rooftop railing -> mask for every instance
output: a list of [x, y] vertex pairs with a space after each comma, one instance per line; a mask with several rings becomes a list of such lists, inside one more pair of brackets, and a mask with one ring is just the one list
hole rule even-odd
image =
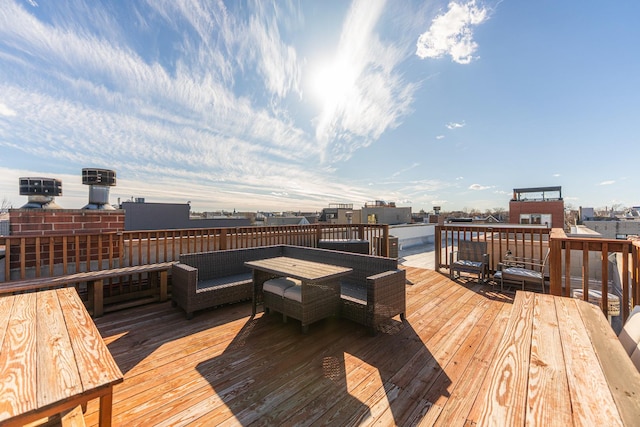
[[628, 240], [606, 239], [589, 236], [568, 235], [561, 229], [551, 229], [541, 226], [449, 224], [436, 227], [435, 240], [435, 259], [436, 270], [449, 267], [449, 254], [454, 251], [458, 240], [487, 241], [487, 250], [490, 255], [490, 269], [492, 273], [496, 271], [499, 263], [503, 262], [508, 248], [515, 257], [521, 257], [543, 259], [549, 248], [549, 260], [545, 273], [549, 281], [549, 292], [554, 295], [572, 297], [575, 290], [581, 290], [582, 299], [588, 301], [590, 297], [589, 290], [600, 291], [601, 297], [590, 302], [597, 302], [605, 315], [611, 315], [609, 300], [610, 294], [619, 299], [620, 314], [621, 323], [626, 320], [632, 307], [640, 303], [639, 271], [640, 259], [640, 240]]
[[389, 252], [389, 225], [365, 224], [311, 224], [307, 225], [245, 227], [114, 232], [110, 233], [40, 236], [10, 236], [0, 237], [0, 247], [5, 247], [5, 259], [0, 261], [3, 272], [0, 276], [0, 282], [39, 277], [50, 277], [79, 272], [83, 272], [161, 262], [178, 261], [180, 254], [281, 244], [316, 247], [319, 240], [355, 239], [368, 240], [371, 253], [387, 256]]
[[[11, 292], [11, 282], [27, 279], [58, 276], [75, 273], [102, 270], [164, 262], [178, 261], [180, 254], [281, 244], [317, 247], [320, 240], [367, 240], [369, 244], [369, 253], [389, 256], [389, 225], [363, 224], [344, 225], [336, 224], [312, 224], [305, 225], [166, 230], [134, 231], [92, 234], [36, 236], [16, 236], [0, 237], [0, 249], [4, 249], [5, 257], [0, 260], [0, 283], [7, 284], [3, 292]], [[108, 280], [103, 287], [104, 312], [157, 300], [160, 294], [157, 283], [145, 272]], [[85, 283], [76, 283], [76, 287], [83, 301], [89, 305], [89, 290]]]

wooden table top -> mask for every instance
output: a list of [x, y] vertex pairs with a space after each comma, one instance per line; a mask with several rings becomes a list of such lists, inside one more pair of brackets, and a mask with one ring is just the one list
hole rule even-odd
[[477, 425], [632, 425], [640, 419], [640, 376], [599, 308], [582, 300], [518, 291], [504, 335], [490, 366], [488, 387], [477, 396], [485, 402]]
[[301, 280], [304, 282], [308, 282], [328, 280], [346, 275], [350, 273], [353, 269], [339, 266], [287, 257], [277, 257], [265, 259], [245, 262], [245, 266], [275, 274], [279, 274]]
[[89, 397], [123, 380], [123, 376], [74, 288], [57, 289], [0, 297], [0, 411], [0, 423], [18, 416], [28, 417], [56, 407], [62, 403], [68, 406], [78, 397]]

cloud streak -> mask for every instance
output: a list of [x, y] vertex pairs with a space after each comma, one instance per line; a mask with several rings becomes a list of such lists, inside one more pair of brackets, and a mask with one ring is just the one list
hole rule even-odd
[[398, 126], [402, 118], [410, 112], [414, 93], [418, 86], [404, 81], [401, 75], [396, 69], [405, 56], [403, 48], [381, 40], [375, 29], [385, 7], [385, 1], [356, 0], [352, 5], [342, 27], [342, 32], [332, 66], [344, 71], [339, 77], [348, 81], [341, 83], [343, 90], [338, 97], [326, 100], [321, 113], [315, 120], [317, 124], [315, 135], [320, 146], [335, 160], [346, 160], [357, 150], [369, 145], [387, 130]]

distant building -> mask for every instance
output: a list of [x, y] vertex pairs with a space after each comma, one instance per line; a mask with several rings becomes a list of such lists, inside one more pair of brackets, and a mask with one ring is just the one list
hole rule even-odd
[[378, 200], [374, 202], [367, 202], [362, 209], [353, 209], [353, 204], [330, 204], [328, 208], [323, 209], [318, 221], [333, 224], [357, 224], [361, 223], [372, 224], [386, 224], [390, 225], [409, 224], [413, 222], [412, 218], [411, 207], [396, 207], [394, 202], [386, 202]]
[[9, 214], [8, 212], [6, 213], [0, 213], [0, 236], [8, 236], [10, 231], [10, 225]]
[[640, 236], [640, 218], [613, 218], [595, 217], [582, 220], [583, 226], [597, 233], [605, 238], [614, 239], [626, 239], [632, 236]]
[[265, 225], [270, 226], [295, 225], [309, 225], [310, 223], [305, 216], [271, 216], [265, 218]]
[[544, 225], [551, 228], [564, 228], [564, 203], [560, 186], [546, 187], [522, 188], [513, 190], [513, 197], [509, 205], [509, 221], [513, 224], [523, 224]]
[[318, 222], [323, 222], [331, 224], [348, 224], [350, 220], [352, 224], [362, 223], [362, 219], [361, 210], [353, 210], [353, 204], [339, 204], [330, 204], [328, 208], [323, 209], [318, 219]]
[[175, 229], [206, 228], [238, 227], [251, 226], [251, 221], [247, 218], [226, 218], [190, 219], [190, 205], [187, 203], [183, 204], [130, 202], [122, 202], [121, 207], [125, 213], [125, 230], [152, 230]]
[[362, 210], [361, 215], [364, 223], [373, 224], [386, 224], [390, 225], [405, 224], [411, 223], [412, 218], [411, 207], [396, 207], [394, 202], [386, 202], [378, 200], [377, 201], [366, 203]]

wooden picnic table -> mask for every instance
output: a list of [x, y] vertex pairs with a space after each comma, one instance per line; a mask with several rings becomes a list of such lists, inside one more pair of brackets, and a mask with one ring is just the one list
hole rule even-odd
[[636, 425], [640, 417], [640, 376], [599, 308], [582, 300], [518, 291], [516, 295], [504, 335], [490, 364], [486, 385], [477, 398], [483, 404], [477, 425], [588, 425], [597, 426]]
[[123, 381], [123, 375], [107, 348], [90, 316], [74, 288], [61, 288], [52, 290], [9, 295], [0, 297], [0, 426], [22, 425], [81, 406], [85, 407], [88, 400], [100, 398], [100, 426], [110, 426], [111, 420], [113, 386]]

